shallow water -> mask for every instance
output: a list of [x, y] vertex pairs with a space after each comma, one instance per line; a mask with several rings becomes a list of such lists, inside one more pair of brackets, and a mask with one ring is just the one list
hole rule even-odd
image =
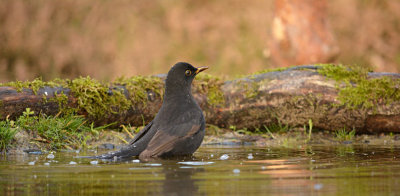
[[53, 195], [66, 194], [111, 195], [129, 194], [174, 195], [245, 195], [253, 194], [272, 195], [348, 195], [352, 194], [363, 195], [397, 195], [400, 190], [400, 147], [368, 146], [307, 146], [295, 148], [274, 148], [247, 146], [202, 146], [195, 154], [195, 158], [189, 158], [185, 160], [155, 160], [148, 162], [140, 162], [136, 159], [120, 162], [107, 162], [73, 158], [79, 155], [86, 155], [91, 153], [59, 152], [55, 153], [53, 158], [49, 154], [0, 157], [0, 187], [1, 195], [36, 195], [40, 194]]

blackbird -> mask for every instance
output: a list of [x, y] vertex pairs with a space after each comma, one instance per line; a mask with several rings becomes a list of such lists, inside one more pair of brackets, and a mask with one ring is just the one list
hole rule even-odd
[[177, 62], [170, 70], [167, 75], [165, 82], [165, 92], [162, 106], [152, 121], [148, 124], [130, 141], [128, 146], [124, 147], [120, 150], [97, 156], [94, 158], [105, 159], [115, 159], [126, 158], [138, 155], [140, 159], [145, 159], [155, 157], [165, 157], [187, 155], [193, 154], [198, 148], [202, 142], [205, 132], [205, 119], [201, 109], [194, 99], [191, 92], [191, 85], [193, 80], [197, 74], [209, 68], [207, 67], [200, 67], [196, 68], [188, 63], [182, 62]]

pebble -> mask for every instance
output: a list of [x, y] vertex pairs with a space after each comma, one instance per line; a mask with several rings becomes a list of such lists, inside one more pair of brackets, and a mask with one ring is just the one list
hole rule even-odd
[[73, 161], [70, 161], [69, 164], [72, 165], [76, 165], [77, 163]]
[[155, 163], [149, 164], [151, 163], [147, 164], [144, 165], [148, 166], [161, 166], [163, 164]]
[[54, 159], [55, 155], [54, 157], [54, 153], [53, 155], [52, 153], [48, 155], [47, 158], [50, 159]]
[[39, 150], [35, 149], [28, 149], [23, 151], [29, 154], [31, 154], [38, 155], [43, 154], [43, 152]]
[[254, 158], [252, 154], [251, 153], [247, 155], [249, 156], [246, 158], [250, 159], [253, 159]]
[[352, 144], [354, 142], [350, 141], [344, 141], [341, 143], [346, 144]]
[[49, 166], [51, 164], [47, 162], [43, 164], [46, 166]]
[[239, 169], [233, 169], [233, 173], [237, 174], [241, 172], [240, 171]]
[[29, 162], [28, 165], [35, 165], [35, 162], [33, 161], [31, 162]]
[[220, 160], [227, 160], [229, 157], [229, 155], [225, 154], [223, 154], [220, 158]]
[[323, 188], [323, 184], [315, 184], [314, 187], [315, 190], [319, 190]]
[[178, 162], [178, 164], [191, 165], [196, 166], [207, 165], [215, 163], [213, 162], [204, 162], [196, 161], [190, 162], [192, 161], [189, 161], [185, 162]]
[[98, 161], [96, 160], [92, 161], [90, 161], [90, 164], [95, 165], [99, 164], [98, 163]]
[[111, 150], [117, 147], [113, 144], [107, 143], [105, 143], [98, 146], [99, 149], [106, 149]]
[[264, 170], [267, 168], [265, 166], [261, 166], [261, 169]]

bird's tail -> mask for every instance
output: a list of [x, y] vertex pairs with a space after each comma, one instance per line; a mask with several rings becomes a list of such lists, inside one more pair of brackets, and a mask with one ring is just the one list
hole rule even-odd
[[117, 151], [114, 151], [99, 155], [93, 156], [80, 156], [76, 158], [102, 159], [107, 160], [117, 160], [129, 158], [135, 156], [139, 156], [139, 155], [141, 151], [134, 145], [131, 145], [124, 147]]

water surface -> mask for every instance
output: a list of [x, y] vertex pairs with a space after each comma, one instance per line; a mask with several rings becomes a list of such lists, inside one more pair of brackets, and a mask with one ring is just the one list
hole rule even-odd
[[400, 190], [400, 148], [391, 146], [350, 146], [308, 146], [293, 148], [273, 148], [249, 146], [202, 146], [195, 154], [193, 158], [166, 160], [153, 160], [149, 162], [142, 162], [136, 159], [119, 162], [107, 162], [73, 158], [79, 155], [86, 155], [91, 153], [61, 152], [55, 153], [53, 158], [47, 154], [38, 155], [14, 156], [0, 157], [0, 192], [4, 195], [33, 195], [44, 194], [49, 195], [70, 194], [105, 195], [118, 194], [183, 195], [238, 195], [251, 194], [274, 195], [354, 195], [396, 195]]

